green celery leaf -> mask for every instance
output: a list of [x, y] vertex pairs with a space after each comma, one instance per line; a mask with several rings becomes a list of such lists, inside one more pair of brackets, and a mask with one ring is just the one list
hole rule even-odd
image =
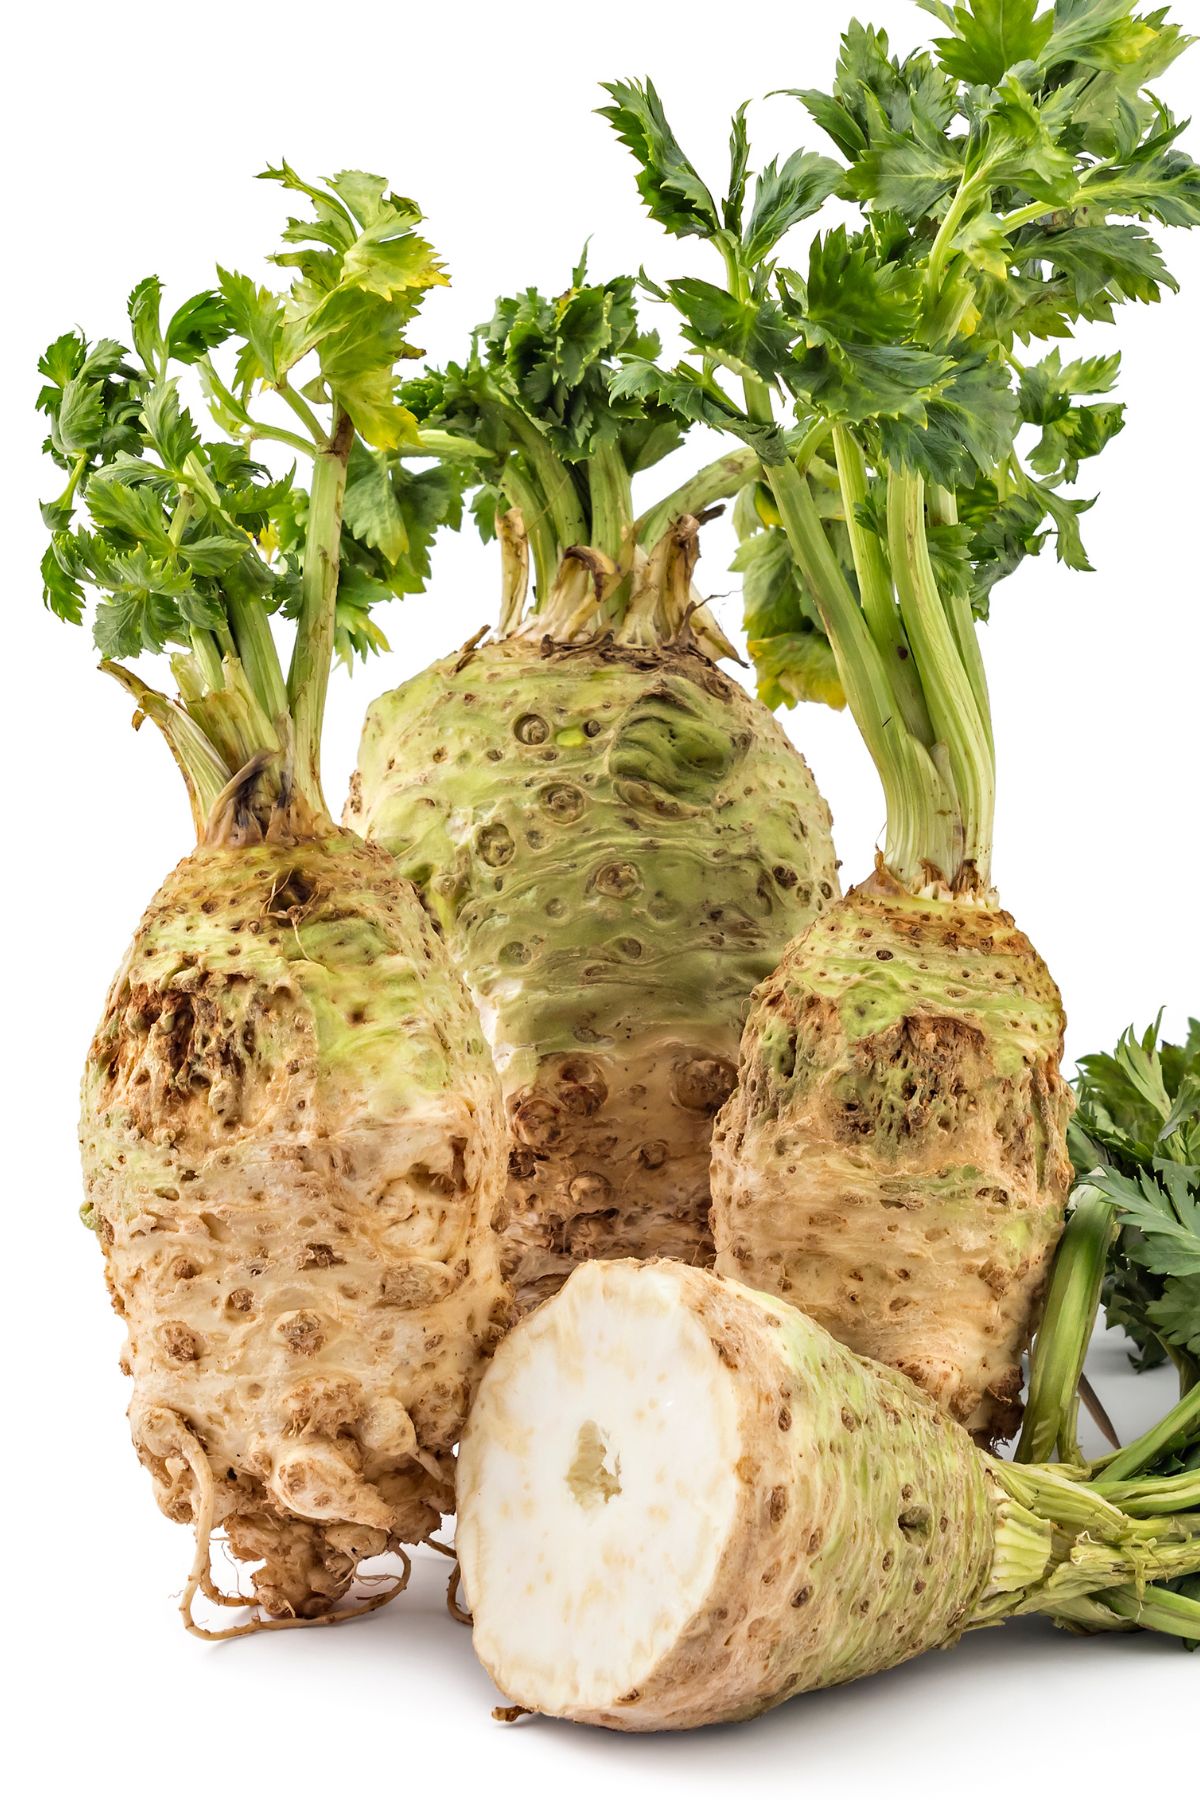
[[747, 102], [737, 108], [732, 120], [729, 151], [730, 172], [726, 197], [722, 205], [722, 223], [731, 234], [741, 234], [743, 212], [749, 161], [749, 143], [746, 122]]
[[168, 547], [168, 522], [163, 511], [161, 500], [146, 486], [135, 486], [110, 471], [103, 471], [94, 476], [87, 488], [86, 503], [94, 523], [99, 529], [114, 532], [121, 538], [152, 544], [165, 552]]
[[75, 540], [68, 532], [60, 530], [53, 533], [40, 564], [44, 605], [61, 619], [72, 624], [82, 624], [85, 600], [82, 582], [85, 571]]
[[853, 345], [886, 345], [910, 339], [920, 317], [920, 273], [912, 267], [879, 258], [866, 235], [852, 239], [841, 224], [811, 243], [807, 277], [802, 285], [795, 277], [784, 277], [810, 343], [836, 342]]
[[127, 307], [134, 347], [148, 373], [152, 375], [156, 373], [165, 348], [160, 319], [162, 295], [162, 286], [159, 277], [152, 275], [145, 278], [132, 290], [127, 303]]
[[1074, 570], [1081, 572], [1094, 572], [1083, 543], [1079, 523], [1079, 518], [1095, 504], [1094, 499], [1070, 499], [1057, 493], [1048, 483], [1034, 483], [1043, 500], [1047, 512], [1053, 522], [1058, 560]]
[[788, 458], [787, 436], [778, 425], [752, 420], [700, 372], [681, 364], [674, 370], [663, 370], [643, 357], [628, 357], [611, 380], [613, 398], [635, 397], [660, 403], [682, 421], [703, 423], [728, 431], [752, 448], [765, 464], [780, 463]]
[[748, 641], [748, 647], [754, 663], [758, 696], [772, 710], [781, 705], [792, 706], [805, 701], [821, 703], [838, 710], [844, 708], [846, 701], [832, 650], [823, 632], [808, 630]]
[[1178, 25], [1166, 21], [1166, 6], [1140, 17], [1133, 11], [1135, 0], [1055, 0], [1052, 32], [1039, 56], [1040, 65], [1048, 70], [1074, 64], [1114, 74], [1139, 87], [1161, 74], [1191, 41]]
[[791, 332], [777, 304], [768, 298], [743, 301], [712, 284], [694, 277], [670, 282], [667, 289], [684, 322], [685, 336], [706, 354], [716, 355], [740, 373], [749, 371], [770, 382], [790, 357]]
[[1161, 1339], [1186, 1351], [1200, 1361], [1200, 1275], [1180, 1275], [1166, 1287], [1161, 1298], [1149, 1300], [1145, 1313]]
[[242, 341], [239, 357], [239, 378], [244, 391], [259, 382], [278, 383], [283, 327], [283, 306], [278, 297], [265, 288], [259, 287], [247, 277], [217, 267], [219, 287], [233, 331]]
[[1107, 1168], [1094, 1171], [1090, 1179], [1096, 1187], [1119, 1207], [1124, 1220], [1137, 1228], [1141, 1238], [1127, 1253], [1151, 1274], [1200, 1277], [1200, 1169], [1155, 1161], [1149, 1171], [1142, 1171], [1136, 1181]]
[[972, 85], [997, 87], [1007, 71], [1019, 64], [1036, 59], [1045, 47], [1055, 24], [1052, 12], [1039, 13], [1039, 0], [968, 0], [968, 4], [953, 7], [954, 36], [934, 40], [941, 65], [950, 76]]
[[859, 158], [883, 124], [896, 133], [944, 134], [959, 108], [954, 86], [923, 51], [901, 60], [890, 55], [886, 32], [852, 21], [842, 38], [833, 94], [824, 94], [816, 90], [784, 90], [800, 100], [851, 162]]
[[1064, 273], [1073, 284], [1075, 300], [1082, 307], [1093, 306], [1098, 299], [1132, 299], [1149, 303], [1159, 301], [1163, 286], [1175, 291], [1178, 285], [1167, 269], [1157, 245], [1140, 224], [1079, 223], [1059, 232], [1036, 229], [1023, 233], [1013, 252], [1013, 261], [1020, 267], [1043, 262]]
[[357, 538], [370, 548], [379, 550], [387, 562], [395, 563], [408, 549], [408, 536], [402, 511], [392, 483], [388, 457], [383, 453], [368, 453], [356, 459], [356, 467], [348, 474], [343, 511], [344, 526]]
[[170, 378], [159, 382], [147, 392], [143, 409], [143, 418], [150, 442], [167, 468], [177, 473], [181, 472], [188, 456], [199, 447], [199, 436], [189, 413], [180, 405], [176, 378]]
[[1192, 1019], [1184, 1045], [1163, 1043], [1157, 1020], [1139, 1037], [1126, 1030], [1113, 1052], [1081, 1057], [1076, 1082], [1078, 1106], [1069, 1128], [1069, 1147], [1078, 1178], [1095, 1181], [1119, 1209], [1122, 1225], [1110, 1253], [1104, 1296], [1109, 1325], [1123, 1327], [1138, 1347], [1135, 1367], [1152, 1367], [1164, 1360], [1167, 1346], [1194, 1378], [1200, 1377], [1200, 1021]]
[[1039, 475], [1045, 477], [1057, 476], [1071, 484], [1078, 478], [1080, 462], [1098, 454], [1125, 426], [1125, 407], [1119, 403], [1103, 403], [1091, 406], [1072, 406], [1045, 427], [1039, 440], [1028, 456], [1030, 467]]
[[709, 236], [722, 228], [714, 198], [675, 139], [652, 81], [602, 83], [614, 104], [598, 110], [613, 126], [621, 142], [631, 150], [639, 166], [637, 187], [651, 216], [674, 236]]
[[818, 211], [842, 180], [843, 170], [830, 159], [805, 151], [796, 151], [786, 158], [781, 167], [773, 158], [757, 176], [750, 215], [743, 237], [744, 254], [751, 263], [761, 262], [794, 225]]
[[929, 423], [929, 409], [952, 365], [946, 355], [917, 348], [884, 344], [818, 347], [796, 357], [790, 376], [790, 387], [824, 415], [856, 423], [871, 419], [907, 419], [921, 433]]
[[968, 353], [957, 363], [926, 404], [923, 425], [903, 415], [880, 418], [880, 434], [885, 456], [893, 462], [919, 470], [930, 482], [953, 489], [972, 482], [977, 471], [987, 474], [1010, 455], [1019, 421], [1017, 400], [1005, 368], [981, 355]]
[[895, 211], [912, 224], [930, 215], [957, 187], [963, 175], [962, 142], [925, 130], [912, 134], [890, 128], [876, 108], [868, 147], [852, 166], [845, 180], [849, 192], [857, 199], [877, 209]]
[[190, 297], [174, 312], [164, 333], [168, 357], [181, 364], [192, 364], [225, 341], [233, 329], [233, 323], [222, 295], [206, 290]]
[[1018, 79], [1009, 75], [998, 89], [988, 95], [985, 105], [971, 108], [971, 133], [964, 167], [968, 179], [987, 180], [993, 187], [1001, 184], [1053, 206], [1068, 206], [1079, 191], [1076, 158], [1049, 125], [1045, 113]]

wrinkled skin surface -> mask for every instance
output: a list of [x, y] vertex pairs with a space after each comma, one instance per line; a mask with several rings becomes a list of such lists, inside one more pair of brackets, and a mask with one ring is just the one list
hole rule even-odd
[[390, 850], [418, 888], [478, 1002], [503, 1085], [510, 1131], [506, 1267], [523, 1307], [553, 1293], [576, 1262], [594, 1257], [665, 1254], [710, 1262], [708, 1159], [713, 1117], [733, 1086], [739, 1036], [752, 988], [772, 969], [787, 942], [834, 901], [838, 888], [827, 811], [804, 763], [767, 712], [694, 649], [637, 649], [605, 643], [571, 647], [511, 638], [443, 662], [374, 704], [368, 715], [346, 822]]
[[[971, 1622], [992, 1575], [997, 1500], [983, 1459], [961, 1428], [899, 1373], [858, 1358], [794, 1308], [703, 1271], [667, 1264], [612, 1263], [578, 1272], [559, 1295], [516, 1327], [501, 1346], [481, 1385], [460, 1455], [460, 1552], [474, 1611], [476, 1649], [503, 1693], [531, 1710], [625, 1731], [680, 1729], [746, 1718], [803, 1692], [863, 1677], [955, 1640]], [[500, 1462], [488, 1449], [512, 1445], [513, 1460], [532, 1471], [528, 1489], [546, 1552], [531, 1568], [527, 1605], [546, 1612], [560, 1605], [561, 1537], [553, 1516], [574, 1506], [564, 1480], [550, 1493], [538, 1464], [539, 1420], [512, 1403], [525, 1364], [538, 1358], [542, 1378], [524, 1389], [555, 1396], [557, 1405], [606, 1429], [612, 1384], [581, 1349], [598, 1336], [598, 1309], [625, 1325], [610, 1367], [622, 1368], [628, 1343], [628, 1383], [644, 1403], [657, 1393], [669, 1395], [689, 1314], [703, 1326], [712, 1403], [693, 1401], [699, 1452], [682, 1482], [735, 1478], [734, 1506], [714, 1520], [716, 1560], [705, 1590], [636, 1634], [634, 1660], [645, 1660], [628, 1692], [581, 1699], [569, 1653], [552, 1662], [538, 1654], [539, 1635], [493, 1599], [493, 1587], [505, 1591], [508, 1487], [492, 1477]], [[584, 1565], [575, 1578], [602, 1608], [614, 1580], [639, 1586], [639, 1572], [670, 1552], [673, 1498], [670, 1484], [654, 1493], [658, 1504], [633, 1521], [621, 1562], [597, 1560], [589, 1589], [588, 1535], [573, 1546]], [[725, 1466], [715, 1466], [707, 1443], [724, 1391], [736, 1419]], [[678, 1353], [647, 1325], [653, 1310], [676, 1322]], [[570, 1639], [579, 1644], [593, 1627], [586, 1601], [570, 1614]], [[644, 1336], [660, 1346], [650, 1362], [637, 1357]], [[608, 1631], [622, 1633], [626, 1612], [605, 1621]], [[609, 1452], [619, 1468], [622, 1444], [617, 1436]]]
[[983, 1441], [1010, 1435], [1019, 1422], [1020, 1360], [1034, 1330], [1050, 1260], [1061, 1230], [1071, 1175], [1064, 1136], [1072, 1099], [1059, 1073], [1064, 1023], [1060, 996], [1044, 965], [1008, 914], [986, 905], [913, 898], [883, 875], [854, 890], [793, 946], [757, 996], [744, 1034], [738, 1087], [720, 1116], [714, 1136], [713, 1184], [717, 1269], [797, 1304], [852, 1349], [902, 1368]]
[[453, 1502], [451, 1455], [483, 1362], [509, 1319], [492, 1222], [503, 1185], [503, 1130], [498, 1093], [475, 1011], [414, 895], [383, 854], [333, 827], [317, 841], [199, 850], [177, 867], [149, 908], [113, 984], [84, 1072], [81, 1135], [89, 1221], [101, 1240], [114, 1307], [127, 1325], [133, 1438], [167, 1516], [198, 1524], [202, 1508], [194, 1461], [200, 1451], [216, 1484], [214, 1518], [241, 1559], [266, 1561], [254, 1578], [256, 1598], [274, 1616], [316, 1617], [337, 1602], [361, 1558], [426, 1535]]

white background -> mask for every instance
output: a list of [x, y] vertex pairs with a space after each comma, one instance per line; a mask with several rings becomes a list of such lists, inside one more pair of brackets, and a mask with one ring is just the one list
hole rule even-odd
[[[440, 1605], [441, 1565], [421, 1563], [410, 1595], [372, 1621], [340, 1632], [286, 1633], [214, 1650], [183, 1636], [173, 1609], [190, 1553], [186, 1534], [160, 1517], [125, 1437], [118, 1325], [107, 1311], [95, 1242], [78, 1226], [74, 1116], [78, 1073], [108, 978], [144, 905], [190, 841], [184, 793], [160, 741], [128, 730], [129, 701], [96, 674], [89, 642], [39, 609], [37, 500], [56, 490], [32, 412], [35, 355], [67, 325], [121, 335], [126, 291], [153, 269], [178, 299], [210, 280], [214, 259], [257, 275], [284, 216], [284, 195], [249, 177], [282, 154], [307, 174], [363, 165], [419, 198], [456, 285], [429, 300], [420, 333], [434, 358], [455, 354], [497, 294], [531, 283], [559, 290], [589, 232], [593, 271], [701, 269], [703, 250], [670, 245], [639, 210], [627, 155], [593, 113], [599, 78], [651, 72], [686, 146], [720, 181], [729, 112], [745, 96], [830, 81], [844, 0], [685, 8], [611, 0], [599, 8], [508, 5], [124, 4], [38, 6], [5, 29], [5, 423], [0, 439], [5, 551], [4, 732], [6, 1169], [5, 1618], [14, 1718], [4, 1749], [27, 1793], [85, 1778], [93, 1791], [141, 1795], [350, 1790], [691, 1793], [783, 1780], [790, 1795], [994, 1793], [1014, 1782], [1147, 1773], [1161, 1788], [1191, 1733], [1200, 1662], [1152, 1638], [1073, 1641], [1036, 1622], [985, 1634], [884, 1678], [792, 1704], [754, 1725], [681, 1739], [629, 1740], [540, 1723], [502, 1730], [488, 1716], [495, 1695]], [[1200, 243], [1172, 233], [1168, 253], [1183, 296], [1121, 317], [1129, 427], [1103, 457], [1101, 501], [1084, 524], [1097, 575], [1067, 574], [1047, 554], [1000, 590], [986, 637], [999, 743], [997, 875], [1003, 896], [1056, 972], [1070, 1013], [1069, 1060], [1166, 1004], [1177, 1029], [1200, 991], [1196, 927], [1197, 496], [1195, 478]], [[367, 700], [468, 637], [495, 614], [495, 554], [465, 535], [438, 548], [433, 595], [394, 606], [385, 621], [395, 654], [332, 687], [326, 759], [329, 797], [341, 800]], [[866, 873], [883, 820], [877, 785], [849, 719], [809, 707], [785, 720], [832, 804], [846, 880]], [[1168, 1384], [1133, 1381], [1110, 1338], [1095, 1370], [1120, 1424], [1132, 1431], [1167, 1404]], [[793, 101], [772, 99], [752, 115], [761, 154], [818, 139]], [[860, 7], [908, 49], [931, 24], [906, 0]], [[1200, 102], [1200, 49], [1161, 85], [1178, 112]], [[700, 568], [710, 591], [731, 587], [718, 526]], [[1182, 0], [1175, 13], [1200, 29], [1197, 0]]]

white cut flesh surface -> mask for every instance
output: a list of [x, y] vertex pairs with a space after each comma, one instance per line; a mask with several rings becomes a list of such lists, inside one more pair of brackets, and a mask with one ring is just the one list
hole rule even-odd
[[605, 1710], [644, 1685], [703, 1610], [736, 1519], [741, 1438], [734, 1385], [701, 1319], [685, 1305], [668, 1271], [645, 1266], [631, 1283], [628, 1264], [595, 1262], [578, 1269], [561, 1292], [506, 1338], [485, 1376], [464, 1436], [459, 1459], [457, 1549], [472, 1610], [476, 1650], [505, 1695], [530, 1708], [560, 1715]]

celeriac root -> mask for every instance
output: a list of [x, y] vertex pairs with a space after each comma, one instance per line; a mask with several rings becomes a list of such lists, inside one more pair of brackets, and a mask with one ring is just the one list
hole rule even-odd
[[[208, 1572], [207, 1541], [219, 1526], [239, 1560], [256, 1564], [251, 1601], [277, 1624], [350, 1617], [340, 1606], [361, 1560], [423, 1540], [453, 1506], [453, 1447], [484, 1360], [510, 1318], [493, 1226], [503, 1172], [503, 1128], [496, 1085], [474, 1010], [417, 901], [384, 854], [333, 828], [325, 839], [201, 849], [179, 866], [149, 910], [113, 987], [85, 1072], [82, 1135], [89, 1219], [102, 1243], [114, 1305], [127, 1324], [133, 1437], [166, 1515], [193, 1524], [199, 1543], [183, 1606], [188, 1621], [197, 1592], [222, 1599]], [[356, 1608], [374, 1611], [404, 1583]]]
[[1200, 1571], [1200, 1516], [1189, 1476], [1108, 1484], [1070, 1466], [1008, 1464], [979, 1449], [947, 1413], [903, 1374], [851, 1352], [793, 1306], [710, 1273], [663, 1261], [590, 1264], [510, 1333], [483, 1379], [460, 1448], [458, 1542], [479, 1656], [503, 1693], [521, 1708], [627, 1731], [673, 1729], [746, 1718], [799, 1693], [868, 1675], [1014, 1615], [1044, 1613], [1073, 1629], [1117, 1630], [1131, 1622], [1189, 1637], [1200, 1608], [1167, 1585]]
[[1064, 1023], [1059, 992], [1027, 939], [997, 907], [974, 900], [913, 897], [882, 873], [851, 893], [795, 942], [756, 995], [743, 1038], [738, 1086], [717, 1121], [713, 1143], [713, 1220], [719, 1271], [792, 1301], [853, 1349], [904, 1369], [985, 1442], [1012, 1434], [1020, 1420], [1021, 1357], [1035, 1328], [1048, 1266], [1063, 1223], [1071, 1173], [1064, 1135], [1072, 1097], [1058, 1070]]
[[458, 1542], [478, 1653], [504, 1695], [525, 1708], [624, 1730], [672, 1729], [745, 1717], [797, 1693], [885, 1668], [962, 1632], [988, 1584], [994, 1549], [993, 1509], [984, 1462], [963, 1431], [902, 1375], [857, 1358], [793, 1309], [704, 1272], [669, 1263], [608, 1262], [587, 1267], [507, 1336], [481, 1386], [460, 1450]]
[[511, 1136], [504, 1265], [523, 1309], [554, 1292], [575, 1264], [595, 1258], [658, 1254], [709, 1263], [709, 1148], [714, 1115], [732, 1088], [739, 1037], [750, 991], [773, 967], [788, 940], [833, 902], [838, 888], [827, 812], [806, 766], [770, 715], [690, 643], [638, 647], [604, 638], [573, 644], [522, 636], [468, 648], [375, 703], [368, 714], [346, 821], [389, 849], [419, 889], [477, 1000], [503, 1086]]

